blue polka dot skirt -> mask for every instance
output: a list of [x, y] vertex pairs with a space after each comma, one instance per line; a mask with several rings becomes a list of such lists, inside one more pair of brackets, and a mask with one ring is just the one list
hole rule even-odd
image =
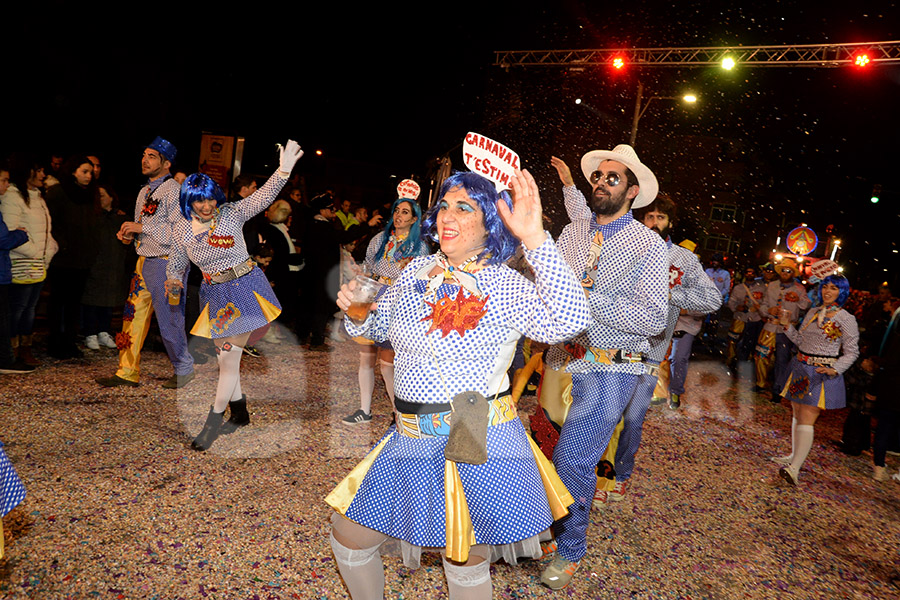
[[801, 362], [794, 358], [790, 362], [790, 373], [785, 386], [781, 394], [790, 401], [813, 406], [823, 409], [830, 410], [844, 408], [846, 404], [846, 393], [843, 375], [831, 376], [816, 372], [816, 366]]
[[9, 512], [24, 499], [26, 491], [12, 464], [5, 453], [2, 448], [2, 443], [0, 443], [0, 517], [4, 516]]
[[221, 284], [209, 284], [204, 281], [201, 285], [200, 292], [201, 314], [191, 331], [192, 334], [213, 339], [233, 336], [251, 332], [273, 321], [281, 312], [281, 306], [262, 270], [255, 267], [246, 275]]
[[[444, 450], [448, 438], [441, 436], [423, 439], [416, 439], [400, 435], [393, 426], [383, 440], [384, 446], [372, 463], [345, 513], [346, 518], [415, 546], [437, 548], [446, 547], [445, 498], [444, 477], [445, 465]], [[533, 452], [521, 421], [517, 418], [488, 428], [487, 443], [488, 461], [481, 465], [456, 463], [474, 529], [476, 544], [504, 545], [528, 539], [546, 530], [554, 520]]]

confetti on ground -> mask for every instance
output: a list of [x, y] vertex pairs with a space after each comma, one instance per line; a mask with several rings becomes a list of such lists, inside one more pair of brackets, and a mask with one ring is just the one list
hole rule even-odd
[[[390, 423], [389, 405], [379, 378], [372, 423], [349, 428], [339, 420], [357, 408], [357, 350], [352, 342], [332, 343], [334, 353], [312, 352], [291, 344], [261, 344], [262, 358], [244, 357], [242, 386], [249, 399], [252, 425], [218, 441], [206, 454], [190, 451], [189, 441], [200, 429], [215, 390], [216, 361], [197, 366], [197, 379], [182, 391], [164, 390], [160, 385], [172, 372], [164, 353], [144, 352], [141, 387], [102, 389], [92, 379], [113, 373], [117, 356], [111, 351], [92, 352], [84, 359], [47, 363], [31, 376], [0, 376], [0, 438], [28, 489], [27, 499], [4, 519], [7, 558], [0, 560], [0, 597], [12, 599], [140, 598], [155, 599], [249, 598], [270, 599], [347, 598], [328, 543], [330, 510], [322, 499], [379, 438]], [[789, 453], [789, 408], [772, 404], [749, 391], [749, 364], [741, 364], [743, 380], [732, 380], [718, 361], [694, 359], [680, 412], [652, 406], [627, 499], [593, 512], [588, 556], [573, 584], [563, 592], [552, 592], [538, 583], [542, 564], [536, 560], [513, 568], [501, 562], [492, 567], [494, 597], [714, 599], [737, 598], [900, 598], [900, 484], [871, 480], [871, 455], [845, 457], [835, 447], [846, 411], [826, 413], [816, 426], [815, 442], [798, 489], [784, 487], [769, 456]], [[420, 570], [405, 569], [396, 558], [386, 558], [386, 598], [447, 598], [440, 560], [425, 556]], [[534, 398], [524, 397], [519, 408], [524, 416], [534, 411]]]

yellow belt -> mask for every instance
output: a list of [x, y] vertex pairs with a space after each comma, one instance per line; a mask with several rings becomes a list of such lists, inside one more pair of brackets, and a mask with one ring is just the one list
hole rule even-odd
[[[401, 435], [416, 439], [423, 439], [449, 435], [452, 411], [448, 411], [426, 414], [414, 414], [398, 413], [399, 418], [398, 431]], [[512, 420], [517, 417], [516, 406], [511, 395], [508, 394], [491, 401], [489, 405], [488, 422], [489, 426], [501, 424]]]

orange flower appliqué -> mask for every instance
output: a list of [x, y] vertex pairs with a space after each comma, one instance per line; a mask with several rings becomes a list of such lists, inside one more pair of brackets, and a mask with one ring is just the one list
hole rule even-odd
[[121, 331], [116, 333], [116, 346], [119, 351], [129, 348], [132, 344], [132, 340], [131, 336], [129, 332], [123, 332]]
[[473, 295], [467, 297], [461, 287], [456, 297], [451, 299], [448, 295], [434, 303], [426, 302], [432, 309], [431, 313], [422, 319], [422, 321], [432, 320], [432, 324], [425, 335], [437, 330], [441, 330], [442, 337], [446, 337], [452, 331], [456, 331], [462, 338], [467, 330], [474, 330], [487, 311], [485, 306], [490, 296], [481, 299]]
[[834, 341], [843, 336], [842, 330], [838, 324], [833, 321], [829, 321], [823, 325], [823, 333], [827, 339], [831, 341]]

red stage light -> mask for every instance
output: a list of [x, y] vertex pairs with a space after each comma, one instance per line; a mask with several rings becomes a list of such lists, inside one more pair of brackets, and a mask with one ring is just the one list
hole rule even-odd
[[860, 68], [867, 67], [870, 63], [870, 59], [868, 54], [863, 52], [856, 55], [854, 61], [855, 66]]
[[622, 69], [625, 65], [625, 61], [624, 58], [620, 57], [615, 57], [612, 62], [613, 67], [618, 70]]

